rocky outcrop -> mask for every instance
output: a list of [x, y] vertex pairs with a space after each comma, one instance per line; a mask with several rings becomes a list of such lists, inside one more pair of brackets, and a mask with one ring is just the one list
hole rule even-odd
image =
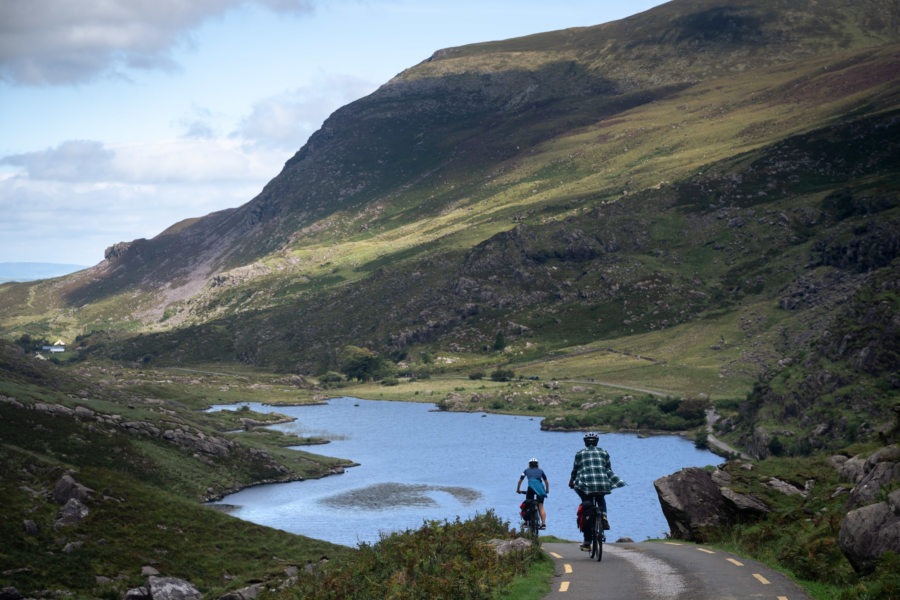
[[865, 473], [864, 468], [865, 464], [865, 460], [858, 456], [850, 458], [838, 456], [831, 459], [832, 463], [835, 464], [839, 472], [839, 476], [842, 481], [850, 483], [858, 483], [862, 478]]
[[865, 574], [873, 572], [880, 558], [886, 551], [900, 552], [900, 490], [893, 490], [884, 501], [878, 501], [884, 488], [900, 481], [900, 446], [892, 445], [880, 449], [864, 460], [859, 456], [848, 459], [832, 458], [832, 463], [837, 465], [842, 479], [856, 484], [852, 490], [846, 506], [848, 512], [842, 523], [838, 539], [842, 551], [857, 572]]
[[124, 255], [133, 244], [129, 242], [119, 242], [105, 249], [104, 254], [105, 260], [112, 261]]
[[494, 539], [491, 540], [487, 543], [492, 546], [497, 554], [501, 556], [514, 552], [522, 552], [527, 550], [532, 547], [532, 542], [522, 537], [519, 537], [512, 540]]
[[706, 541], [711, 530], [732, 524], [757, 519], [771, 510], [765, 503], [752, 495], [740, 493], [728, 486], [731, 480], [730, 475], [720, 469], [711, 472], [703, 469], [691, 467], [658, 479], [654, 483], [664, 515], [670, 527], [670, 537], [698, 542]]
[[[90, 511], [84, 503], [94, 491], [77, 482], [70, 474], [66, 473], [57, 481], [52, 495], [54, 502], [62, 506], [56, 516], [54, 528], [59, 529], [76, 525], [88, 515]], [[26, 530], [30, 529], [27, 522]], [[36, 525], [32, 528], [36, 530]]]
[[705, 538], [704, 531], [724, 524], [731, 519], [726, 518], [726, 505], [718, 487], [707, 472], [698, 468], [688, 468], [671, 475], [657, 479], [654, 483], [664, 515], [669, 525], [671, 536], [680, 539], [701, 541]]
[[150, 576], [146, 584], [140, 587], [129, 590], [125, 596], [124, 600], [199, 600], [202, 595], [198, 589], [187, 581], [172, 577], [166, 577]]
[[264, 588], [261, 584], [255, 584], [227, 593], [219, 598], [219, 600], [252, 600], [256, 599]]
[[760, 500], [750, 495], [738, 493], [727, 487], [722, 487], [720, 492], [724, 499], [733, 506], [737, 510], [739, 514], [753, 514], [762, 515], [771, 511], [766, 504]]
[[808, 481], [806, 487], [802, 490], [791, 484], [777, 478], [772, 477], [763, 483], [765, 486], [786, 495], [800, 495], [806, 497], [808, 494], [808, 490], [812, 485], [812, 481]]
[[[101, 431], [119, 431], [132, 436], [171, 443], [194, 458], [210, 465], [218, 461], [238, 460], [249, 461], [259, 466], [262, 471], [270, 473], [271, 477], [261, 477], [253, 483], [269, 483], [294, 480], [301, 478], [266, 450], [247, 447], [226, 438], [211, 434], [182, 423], [171, 423], [172, 428], [166, 428], [169, 422], [154, 423], [149, 421], [128, 421], [118, 414], [98, 412], [80, 405], [73, 408], [62, 404], [39, 402], [26, 404], [11, 397], [0, 395], [0, 401], [21, 409], [32, 410], [59, 417], [87, 423], [89, 427], [96, 427]], [[72, 525], [82, 518], [77, 517], [92, 490], [76, 482], [67, 474], [58, 481], [54, 489], [53, 496], [56, 504], [65, 505], [70, 498], [77, 500], [82, 504], [66, 506], [59, 517], [57, 527]], [[244, 485], [237, 485], [224, 490], [210, 490], [200, 500], [205, 501], [221, 498], [224, 494], [238, 491]], [[278, 414], [277, 418], [258, 423], [268, 425], [279, 422], [289, 422], [292, 418]], [[327, 475], [343, 472], [341, 467], [328, 469]]]
[[70, 499], [74, 498], [82, 502], [88, 499], [93, 490], [79, 483], [69, 474], [64, 474], [57, 482], [54, 488], [53, 495], [53, 499], [56, 504], [65, 505]]
[[885, 552], [890, 551], [900, 553], [900, 490], [895, 490], [888, 497], [887, 501], [869, 505], [849, 512], [842, 523], [838, 539], [842, 551], [855, 570], [862, 574], [872, 573], [876, 568], [878, 561]]
[[234, 448], [234, 444], [229, 440], [214, 436], [208, 436], [198, 430], [193, 432], [180, 428], [167, 430], [162, 433], [162, 438], [193, 450], [219, 456], [225, 456]]
[[878, 498], [883, 487], [900, 480], [900, 447], [895, 445], [880, 449], [867, 458], [863, 464], [862, 475], [858, 479], [855, 486], [851, 492], [846, 508], [848, 510], [875, 502]]
[[54, 525], [55, 529], [59, 529], [65, 527], [75, 526], [89, 514], [89, 509], [79, 499], [72, 497], [59, 510], [56, 517], [56, 521]]

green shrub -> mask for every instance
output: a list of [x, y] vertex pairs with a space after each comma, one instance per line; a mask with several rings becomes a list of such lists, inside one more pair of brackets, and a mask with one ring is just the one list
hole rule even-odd
[[497, 351], [501, 351], [506, 348], [506, 341], [502, 331], [498, 331], [495, 338], [492, 348]]
[[505, 369], [499, 368], [491, 373], [491, 379], [494, 381], [508, 381], [515, 378], [515, 372], [510, 369]]
[[359, 381], [377, 380], [392, 376], [391, 368], [385, 358], [368, 349], [350, 345], [346, 345], [341, 355], [342, 365], [341, 369], [349, 381], [355, 379]]
[[900, 597], [900, 555], [892, 551], [888, 551], [882, 556], [874, 573], [858, 582], [856, 586], [845, 591], [840, 595], [840, 600], [892, 600]]
[[696, 432], [694, 440], [694, 444], [696, 448], [701, 449], [709, 449], [708, 433], [705, 429], [701, 429]]
[[344, 381], [344, 377], [339, 373], [332, 371], [330, 371], [320, 377], [319, 380], [322, 384], [340, 383]]
[[667, 397], [659, 402], [659, 408], [663, 413], [670, 414], [676, 411], [680, 407], [681, 403], [681, 399], [667, 396]]
[[516, 534], [490, 511], [466, 522], [427, 522], [418, 530], [392, 534], [371, 545], [363, 543], [357, 552], [330, 563], [312, 574], [301, 578], [297, 587], [282, 592], [277, 598], [300, 598], [313, 600], [355, 598], [388, 598], [402, 600], [446, 598], [456, 600], [491, 600], [507, 589], [515, 576], [527, 572], [532, 563], [540, 559], [541, 553], [538, 544], [523, 552], [511, 552], [501, 557], [487, 541], [494, 539], [512, 539]]

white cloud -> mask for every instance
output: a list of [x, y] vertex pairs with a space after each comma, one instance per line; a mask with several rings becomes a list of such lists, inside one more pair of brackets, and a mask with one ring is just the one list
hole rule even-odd
[[0, 178], [0, 209], [4, 216], [0, 223], [0, 237], [3, 241], [4, 260], [15, 261], [52, 262], [92, 265], [103, 259], [103, 249], [117, 242], [152, 237], [184, 218], [200, 216], [228, 207], [238, 207], [259, 192], [265, 181], [240, 180], [221, 183], [172, 182], [155, 184], [68, 182], [32, 180], [21, 177]]
[[281, 164], [289, 155], [264, 151], [248, 152], [239, 141], [219, 138], [206, 139], [178, 139], [120, 146], [115, 147], [116, 154], [115, 165], [119, 181], [139, 183], [191, 183], [241, 181], [265, 181], [278, 173], [272, 166]]
[[198, 107], [194, 106], [190, 115], [184, 117], [177, 121], [177, 125], [181, 127], [184, 131], [183, 137], [188, 138], [207, 139], [211, 139], [215, 137], [215, 129], [212, 123], [212, 112], [208, 109]]
[[175, 47], [191, 43], [190, 32], [204, 22], [242, 5], [257, 4], [279, 12], [300, 12], [312, 10], [309, 0], [116, 0], [80, 2], [68, 0], [3, 0], [0, 4], [0, 79], [15, 83], [34, 85], [74, 84], [89, 81], [104, 75], [122, 75], [122, 68], [143, 69], [178, 69], [170, 54]]
[[304, 144], [310, 135], [320, 127], [324, 121], [334, 110], [372, 91], [376, 87], [373, 83], [356, 77], [331, 75], [318, 77], [307, 86], [288, 91], [256, 102], [250, 115], [243, 119], [237, 134], [251, 144], [266, 147], [281, 148], [294, 151]]
[[137, 185], [164, 183], [189, 183], [235, 181], [263, 181], [276, 175], [275, 166], [286, 159], [286, 153], [256, 148], [251, 152], [238, 140], [218, 138], [183, 138], [176, 139], [108, 146], [96, 141], [66, 141], [55, 148], [0, 158], [0, 164], [21, 168], [17, 176], [32, 181], [100, 183], [120, 183]]
[[239, 140], [212, 138], [208, 139], [176, 139], [108, 146], [95, 141], [67, 141], [55, 148], [0, 159], [0, 237], [3, 241], [4, 260], [94, 264], [102, 259], [102, 250], [116, 242], [154, 236], [184, 218], [202, 216], [226, 207], [237, 207], [252, 199], [291, 154], [257, 147], [252, 153]]
[[59, 147], [38, 152], [10, 156], [0, 159], [0, 164], [22, 167], [31, 179], [49, 179], [59, 181], [78, 181], [104, 179], [110, 170], [114, 153], [104, 147], [101, 142], [77, 140], [62, 143]]

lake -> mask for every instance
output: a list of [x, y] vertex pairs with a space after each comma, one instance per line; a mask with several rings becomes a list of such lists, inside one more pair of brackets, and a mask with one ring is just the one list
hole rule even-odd
[[[280, 406], [246, 403], [254, 411], [283, 413], [298, 420], [272, 427], [304, 436], [324, 437], [332, 441], [324, 445], [298, 447], [304, 451], [348, 459], [360, 464], [339, 475], [314, 480], [255, 486], [227, 496], [215, 504], [233, 505], [232, 514], [240, 519], [348, 546], [377, 542], [382, 534], [418, 528], [426, 521], [463, 519], [490, 510], [519, 528], [519, 506], [524, 496], [515, 494], [516, 484], [531, 457], [537, 458], [548, 477], [551, 491], [545, 502], [548, 534], [571, 540], [580, 539], [576, 523], [577, 496], [567, 485], [575, 452], [583, 447], [582, 433], [540, 431], [540, 418], [478, 413], [455, 413], [436, 411], [434, 404], [374, 401], [345, 397], [330, 400], [326, 405]], [[632, 434], [601, 434], [599, 445], [609, 451], [614, 471], [629, 484], [607, 496], [611, 529], [606, 538], [613, 540], [627, 536], [637, 541], [663, 537], [668, 530], [652, 481], [686, 467], [721, 464], [723, 459], [678, 436], [639, 437]], [[235, 410], [242, 405], [217, 405], [210, 410]]]

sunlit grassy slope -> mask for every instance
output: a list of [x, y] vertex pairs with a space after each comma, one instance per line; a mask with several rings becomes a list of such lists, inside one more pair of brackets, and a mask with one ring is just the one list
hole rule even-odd
[[[573, 356], [543, 364], [542, 370], [666, 392], [735, 395], [794, 346], [799, 348], [859, 282], [836, 278], [818, 267], [824, 246], [852, 238], [874, 213], [886, 222], [896, 218], [897, 166], [891, 148], [898, 94], [897, 62], [896, 2], [717, 2], [669, 3], [621, 22], [444, 50], [400, 75], [376, 93], [339, 110], [256, 199], [234, 212], [179, 223], [162, 236], [121, 251], [95, 271], [68, 278], [0, 287], [0, 322], [4, 336], [63, 337], [114, 358], [153, 364], [234, 361], [312, 374], [338, 369], [341, 347], [353, 343], [415, 363], [425, 353], [455, 353], [466, 368], [501, 361], [528, 365], [556, 354]], [[215, 274], [188, 282], [192, 249], [220, 238], [234, 245], [213, 261]], [[780, 302], [805, 281], [829, 282], [819, 300], [785, 311]], [[844, 219], [824, 209], [839, 192], [871, 207]], [[483, 353], [498, 330], [507, 332], [511, 349], [500, 359]], [[653, 359], [621, 364], [622, 356], [639, 354]], [[612, 353], [580, 352], [580, 348], [612, 349]]]

